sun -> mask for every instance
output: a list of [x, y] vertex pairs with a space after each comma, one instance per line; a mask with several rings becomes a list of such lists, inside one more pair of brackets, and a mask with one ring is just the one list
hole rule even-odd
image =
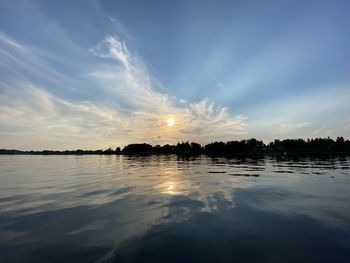
[[169, 118], [168, 120], [167, 118], [167, 123], [168, 127], [173, 127], [175, 124], [175, 120], [173, 118]]

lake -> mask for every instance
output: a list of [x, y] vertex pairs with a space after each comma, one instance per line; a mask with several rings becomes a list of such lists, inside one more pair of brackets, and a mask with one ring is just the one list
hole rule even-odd
[[245, 262], [350, 262], [350, 157], [312, 158], [308, 157], [214, 158], [203, 156], [184, 158], [173, 155], [127, 156], [60, 156], [2, 155], [0, 159], [0, 262]]

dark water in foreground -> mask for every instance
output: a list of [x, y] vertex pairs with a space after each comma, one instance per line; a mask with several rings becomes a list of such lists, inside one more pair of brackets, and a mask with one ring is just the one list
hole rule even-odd
[[269, 157], [263, 159], [239, 158], [230, 159], [201, 157], [186, 159], [170, 156], [127, 157], [123, 156], [0, 156], [0, 262], [244, 262], [350, 262], [350, 158], [313, 159], [306, 158], [277, 160]]

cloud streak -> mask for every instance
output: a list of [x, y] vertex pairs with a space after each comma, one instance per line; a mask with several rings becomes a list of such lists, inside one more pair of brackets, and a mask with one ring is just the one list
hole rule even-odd
[[[144, 63], [140, 58], [128, 50], [126, 44], [114, 36], [108, 36], [89, 51], [100, 59], [89, 71], [82, 75], [96, 85], [96, 89], [107, 92], [110, 96], [112, 103], [103, 104], [99, 101], [70, 99], [53, 94], [48, 86], [42, 85], [37, 85], [33, 79], [48, 75], [57, 84], [62, 79], [67, 80], [74, 90], [75, 79], [69, 79], [60, 72], [50, 67], [43, 57], [34, 49], [23, 45], [1, 33], [0, 45], [1, 51], [7, 54], [6, 63], [1, 63], [2, 71], [8, 71], [17, 68], [19, 61], [24, 68], [31, 69], [30, 77], [21, 72], [11, 78], [7, 78], [0, 83], [0, 109], [2, 113], [0, 119], [2, 146], [8, 148], [34, 149], [53, 148], [57, 149], [76, 148], [102, 148], [135, 142], [164, 143], [174, 143], [181, 140], [195, 140], [203, 143], [220, 139], [224, 140], [237, 138], [246, 134], [247, 130], [246, 118], [242, 116], [231, 116], [227, 108], [215, 106], [212, 102], [206, 100], [197, 102], [187, 102], [160, 91], [158, 82], [150, 76]], [[170, 117], [176, 118], [176, 126], [168, 128], [165, 121]], [[43, 65], [37, 62], [44, 61]]]

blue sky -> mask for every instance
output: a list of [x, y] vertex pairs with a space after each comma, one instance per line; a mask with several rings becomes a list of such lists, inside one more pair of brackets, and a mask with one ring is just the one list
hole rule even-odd
[[[350, 3], [346, 1], [116, 1], [42, 1], [15, 0], [0, 2], [0, 148], [39, 149], [105, 148], [135, 142], [148, 142], [153, 144], [174, 143], [183, 140], [193, 140], [204, 143], [216, 140], [233, 140], [254, 137], [267, 141], [277, 138], [293, 138], [350, 136], [350, 16]], [[166, 126], [169, 118], [176, 120], [173, 127]]]

